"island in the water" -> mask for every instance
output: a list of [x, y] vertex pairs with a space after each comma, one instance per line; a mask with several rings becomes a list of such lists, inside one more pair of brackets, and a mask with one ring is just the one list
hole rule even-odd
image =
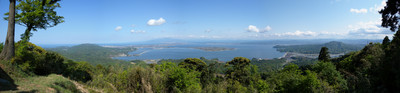
[[192, 47], [195, 49], [199, 49], [205, 51], [228, 51], [235, 50], [235, 48], [231, 48], [221, 47]]

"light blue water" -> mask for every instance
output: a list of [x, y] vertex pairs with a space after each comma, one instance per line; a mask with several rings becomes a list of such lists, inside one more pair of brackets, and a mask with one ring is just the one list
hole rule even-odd
[[[232, 60], [235, 57], [245, 57], [250, 59], [255, 58], [262, 58], [262, 59], [266, 58], [270, 59], [272, 58], [276, 58], [280, 57], [284, 55], [284, 53], [279, 52], [274, 49], [273, 46], [275, 45], [254, 45], [246, 44], [248, 45], [238, 44], [190, 44], [188, 45], [181, 45], [169, 46], [169, 48], [156, 49], [150, 48], [141, 48], [135, 51], [128, 53], [131, 55], [141, 55], [139, 56], [117, 57], [114, 58], [116, 59], [127, 60], [136, 60], [157, 59], [176, 59], [193, 58], [197, 58], [204, 57], [208, 59], [218, 58], [220, 61], [224, 61], [224, 62]], [[205, 51], [197, 49], [193, 49], [192, 47], [220, 47], [235, 48], [235, 50], [225, 51]]]

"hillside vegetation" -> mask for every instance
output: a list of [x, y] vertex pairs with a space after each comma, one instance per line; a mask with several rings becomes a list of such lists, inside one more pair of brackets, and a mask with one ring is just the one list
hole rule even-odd
[[69, 59], [71, 59], [75, 61], [84, 61], [89, 62], [89, 63], [94, 65], [101, 64], [105, 65], [118, 63], [119, 64], [128, 64], [128, 62], [126, 61], [114, 59], [111, 58], [114, 57], [121, 55], [127, 55], [129, 51], [130, 52], [136, 50], [135, 48], [112, 48], [104, 47], [94, 44], [82, 44], [78, 45], [70, 47], [65, 47], [49, 48], [45, 50], [56, 52], [64, 56]]
[[[16, 88], [4, 89], [11, 92], [23, 91], [34, 92], [88, 92], [155, 92], [173, 92], [198, 93], [202, 92], [211, 93], [234, 92], [244, 93], [251, 92], [334, 92], [354, 92], [383, 91], [393, 91], [389, 86], [394, 82], [382, 78], [392, 77], [389, 73], [396, 73], [397, 70], [391, 66], [387, 59], [386, 53], [391, 53], [389, 47], [396, 45], [388, 44], [372, 43], [366, 46], [361, 50], [349, 53], [338, 58], [330, 59], [323, 61], [316, 61], [315, 59], [303, 58], [295, 58], [291, 63], [283, 59], [260, 60], [256, 59], [249, 60], [243, 57], [237, 57], [225, 63], [218, 62], [218, 59], [192, 58], [174, 60], [170, 59], [161, 60], [158, 64], [146, 64], [141, 60], [132, 61], [137, 64], [125, 65], [119, 65], [115, 63], [112, 65], [95, 65], [84, 62], [78, 62], [65, 58], [59, 54], [43, 50], [43, 49], [30, 43], [25, 47], [21, 47], [20, 42], [16, 44], [17, 48], [17, 56], [10, 62], [3, 62], [1, 66], [12, 79], [12, 83], [21, 87]], [[34, 85], [39, 87], [32, 87], [29, 85]], [[45, 73], [40, 71], [50, 71]]]
[[329, 48], [330, 53], [335, 54], [343, 53], [347, 53], [353, 51], [357, 51], [362, 49], [364, 45], [357, 45], [347, 44], [340, 42], [334, 41], [332, 41], [327, 43], [321, 44], [316, 44], [298, 45], [277, 45], [273, 47], [277, 49], [277, 51], [284, 52], [293, 52], [307, 54], [317, 54], [321, 51], [319, 50], [321, 47], [325, 47]]

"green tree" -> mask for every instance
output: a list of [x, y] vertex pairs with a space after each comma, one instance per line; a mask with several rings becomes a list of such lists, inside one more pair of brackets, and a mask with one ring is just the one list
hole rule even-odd
[[340, 72], [336, 70], [336, 68], [334, 64], [330, 62], [318, 62], [318, 63], [312, 66], [312, 70], [317, 73], [319, 78], [326, 82], [331, 86], [338, 92], [343, 91], [347, 89], [347, 83], [345, 79], [343, 77]]
[[400, 28], [399, 20], [400, 16], [400, 1], [398, 0], [388, 0], [385, 7], [381, 10], [379, 12], [382, 16], [382, 22], [381, 26], [383, 27], [390, 28], [391, 32], [396, 32], [394, 35], [392, 40], [389, 46], [388, 45], [389, 50], [387, 50], [385, 54], [386, 54], [385, 62], [383, 62], [383, 77], [379, 80], [383, 80], [383, 86], [388, 89], [383, 89], [381, 90], [386, 90], [389, 92], [397, 92], [400, 87], [400, 80], [399, 82], [400, 76], [400, 56]]
[[328, 62], [330, 58], [329, 51], [328, 53], [328, 48], [326, 47], [322, 47], [319, 54], [318, 59], [320, 61], [324, 61]]
[[386, 7], [385, 5], [384, 9], [380, 10], [379, 12], [382, 16], [382, 22], [381, 26], [383, 27], [390, 28], [391, 31], [396, 32], [394, 31], [399, 31], [400, 29], [399, 30], [400, 25], [398, 23], [400, 11], [399, 9], [400, 1], [396, 0], [388, 0], [386, 3]]
[[55, 10], [55, 9], [60, 7], [60, 4], [56, 2], [60, 0], [23, 0], [21, 1], [20, 1], [16, 8], [20, 13], [16, 13], [16, 23], [23, 26], [27, 27], [25, 31], [21, 36], [21, 40], [25, 41], [29, 41], [30, 36], [32, 36], [31, 30], [36, 31], [39, 29], [47, 29], [47, 28], [55, 26], [60, 23], [64, 22], [64, 17], [60, 16], [58, 16], [56, 11]]
[[226, 73], [227, 78], [230, 79], [238, 81], [241, 83], [245, 83], [248, 84], [248, 79], [247, 79], [250, 74], [251, 74], [249, 66], [250, 64], [250, 60], [244, 57], [236, 57], [231, 61], [227, 62], [226, 65], [228, 68], [227, 72]]
[[200, 72], [206, 69], [207, 65], [206, 63], [201, 60], [197, 58], [186, 58], [184, 61], [184, 62], [179, 63], [179, 67], [180, 66], [184, 68], [192, 69], [193, 70], [200, 71]]
[[385, 36], [385, 37], [382, 42], [382, 45], [387, 46], [389, 43], [390, 45], [390, 41], [388, 37], [389, 36]]
[[236, 57], [231, 61], [228, 62], [224, 65], [227, 67], [226, 76], [227, 80], [229, 84], [227, 88], [227, 90], [237, 90], [231, 92], [239, 92], [243, 91], [248, 92], [257, 92], [258, 86], [258, 80], [262, 79], [261, 78], [260, 74], [258, 72], [258, 67], [249, 63], [252, 62], [248, 59], [244, 57]]
[[15, 56], [14, 34], [15, 34], [15, 10], [16, 0], [9, 0], [10, 2], [9, 8], [9, 12], [7, 13], [10, 13], [9, 17], [4, 19], [8, 19], [8, 23], [7, 34], [5, 44], [3, 50], [2, 48], [3, 52], [2, 50], [0, 54], [0, 59], [3, 60], [9, 60], [13, 57]]
[[267, 81], [271, 84], [270, 87], [272, 91], [272, 92], [287, 93], [310, 93], [315, 92], [319, 93], [324, 91], [326, 92], [330, 92], [325, 90], [327, 88], [322, 87], [322, 86], [325, 82], [322, 81], [317, 78], [317, 73], [313, 72], [309, 70], [306, 70], [305, 73], [302, 72], [297, 65], [293, 64], [288, 64], [281, 70], [276, 73], [273, 73], [270, 78], [267, 79]]

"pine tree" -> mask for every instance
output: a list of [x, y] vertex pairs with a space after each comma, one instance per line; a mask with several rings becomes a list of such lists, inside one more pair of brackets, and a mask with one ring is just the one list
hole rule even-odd
[[322, 47], [319, 54], [318, 59], [320, 61], [322, 61], [327, 62], [331, 60], [329, 60], [330, 58], [330, 54], [329, 56], [328, 48], [326, 47]]
[[382, 42], [382, 45], [387, 46], [390, 42], [389, 38], [387, 37], [389, 36], [385, 36], [385, 37]]

